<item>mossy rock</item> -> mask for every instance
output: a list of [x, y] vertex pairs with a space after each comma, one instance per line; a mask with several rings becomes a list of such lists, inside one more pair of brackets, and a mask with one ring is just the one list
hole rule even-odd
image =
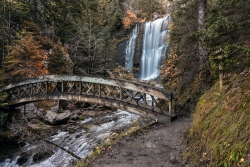
[[69, 129], [69, 134], [72, 134], [76, 132], [76, 129]]
[[53, 151], [49, 150], [50, 151], [43, 152], [39, 152], [35, 154], [34, 153], [33, 160], [34, 162], [38, 162], [43, 160], [47, 158], [53, 154]]

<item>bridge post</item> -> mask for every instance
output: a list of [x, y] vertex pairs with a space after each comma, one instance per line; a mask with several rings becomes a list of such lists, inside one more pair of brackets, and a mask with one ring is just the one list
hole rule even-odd
[[171, 117], [172, 104], [172, 92], [170, 95], [169, 108], [169, 114]]
[[101, 84], [98, 85], [98, 89], [99, 93], [98, 91], [98, 97], [101, 97]]
[[122, 97], [122, 87], [121, 86], [119, 87], [120, 91], [120, 100], [121, 102], [123, 98]]
[[30, 96], [34, 95], [33, 94], [33, 84], [31, 82], [30, 87]]
[[45, 93], [48, 94], [48, 82], [46, 80], [45, 85]]
[[146, 100], [146, 94], [144, 92], [143, 96], [144, 106], [145, 108], [147, 103]]
[[62, 81], [61, 87], [62, 85], [61, 89], [61, 93], [64, 93], [64, 85], [62, 80], [61, 83]]

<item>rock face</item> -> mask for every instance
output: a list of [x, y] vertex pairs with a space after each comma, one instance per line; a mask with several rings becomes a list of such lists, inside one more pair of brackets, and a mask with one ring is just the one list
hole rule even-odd
[[157, 12], [154, 12], [153, 15], [153, 20], [155, 20], [161, 17], [160, 16]]
[[122, 41], [118, 43], [117, 49], [118, 53], [118, 64], [121, 66], [125, 66], [125, 62], [126, 54], [125, 50], [126, 50], [127, 39], [123, 40]]
[[52, 125], [57, 125], [66, 123], [70, 118], [71, 113], [70, 112], [69, 110], [64, 110], [63, 113], [57, 113], [50, 110], [48, 111], [47, 111], [43, 118], [45, 122], [47, 122]]
[[[134, 61], [133, 68], [134, 66], [134, 70], [133, 72], [135, 77], [138, 78], [139, 76], [139, 72], [141, 71], [139, 71], [141, 59], [142, 47], [143, 38], [144, 28], [144, 24], [142, 23], [138, 23], [139, 25], [139, 32], [136, 43], [135, 52], [134, 59], [133, 63]], [[135, 70], [136, 69], [138, 70]]]

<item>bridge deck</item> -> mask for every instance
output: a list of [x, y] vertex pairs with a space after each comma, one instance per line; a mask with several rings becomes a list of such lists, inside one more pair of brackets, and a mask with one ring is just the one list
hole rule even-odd
[[105, 78], [90, 77], [75, 75], [49, 75], [26, 80], [5, 86], [0, 89], [1, 92], [6, 91], [9, 95], [9, 106], [16, 106], [31, 102], [45, 100], [60, 100], [81, 101], [85, 101], [91, 103], [95, 103], [116, 108], [118, 108], [141, 115], [145, 115], [153, 119], [156, 119], [161, 122], [167, 122], [176, 115], [173, 110], [173, 93], [164, 89], [155, 87], [147, 84], [124, 80], [119, 79]]

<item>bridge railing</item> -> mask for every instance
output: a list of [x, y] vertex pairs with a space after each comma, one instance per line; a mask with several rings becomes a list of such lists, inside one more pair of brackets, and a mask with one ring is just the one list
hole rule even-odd
[[[173, 93], [164, 89], [155, 87], [148, 84], [130, 81], [118, 79], [106, 78], [93, 77], [74, 75], [50, 75], [46, 76], [43, 76], [31, 79], [29, 79], [0, 88], [0, 91], [6, 91], [10, 96], [9, 105], [20, 104], [24, 103], [28, 101], [36, 100], [36, 98], [31, 98], [41, 96], [45, 99], [49, 99], [52, 95], [57, 95], [57, 97], [62, 97], [62, 95], [76, 95], [94, 98], [104, 99], [108, 99], [125, 104], [133, 105], [161, 114], [171, 116], [173, 112]], [[26, 100], [29, 98], [31, 100]]]

